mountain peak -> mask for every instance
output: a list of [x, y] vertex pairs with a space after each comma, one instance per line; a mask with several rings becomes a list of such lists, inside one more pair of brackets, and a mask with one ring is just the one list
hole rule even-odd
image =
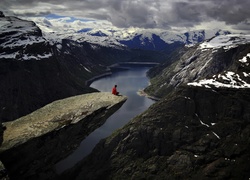
[[[23, 20], [16, 17], [11, 17], [8, 16], [0, 18], [1, 27], [0, 25], [0, 49], [2, 53], [0, 55], [0, 59], [26, 60], [29, 60], [34, 59], [38, 60], [52, 56], [51, 51], [42, 47], [45, 47], [48, 42], [47, 42], [44, 37], [43, 39], [42, 32], [38, 26], [32, 21]], [[35, 53], [32, 50], [33, 47], [39, 47]]]

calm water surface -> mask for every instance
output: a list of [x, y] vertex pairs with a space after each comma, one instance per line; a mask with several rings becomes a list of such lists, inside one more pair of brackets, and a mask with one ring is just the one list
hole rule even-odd
[[140, 96], [137, 94], [138, 90], [143, 89], [148, 85], [149, 81], [146, 76], [146, 72], [150, 67], [135, 67], [125, 71], [115, 72], [110, 76], [105, 77], [97, 80], [92, 83], [91, 87], [95, 88], [103, 92], [111, 92], [112, 87], [117, 83], [117, 90], [123, 95], [127, 96], [128, 98], [121, 108], [111, 116], [107, 120], [104, 125], [97, 129], [93, 132], [85, 139], [81, 143], [79, 147], [69, 156], [65, 159], [56, 164], [56, 171], [59, 173], [74, 166], [77, 162], [81, 160], [87, 155], [91, 152], [94, 147], [101, 139], [105, 138], [110, 135], [117, 129], [122, 127], [132, 119], [132, 118], [146, 110], [154, 101], [143, 96]]

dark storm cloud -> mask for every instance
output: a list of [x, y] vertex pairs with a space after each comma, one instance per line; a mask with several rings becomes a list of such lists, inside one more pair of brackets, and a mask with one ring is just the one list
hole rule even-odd
[[32, 15], [30, 14], [43, 15], [47, 13], [51, 13], [69, 16], [76, 16], [80, 17], [111, 21], [112, 24], [119, 27], [128, 27], [132, 26], [136, 27], [153, 28], [163, 28], [167, 29], [170, 27], [190, 27], [214, 20], [221, 21], [236, 28], [244, 27], [245, 30], [250, 20], [250, 11], [248, 10], [250, 6], [250, 0], [168, 0], [73, 0], [69, 1], [63, 0], [49, 0], [45, 1], [31, 0], [3, 0], [0, 4], [2, 9], [13, 11], [17, 14]]
[[[149, 9], [149, 4], [136, 1], [123, 1], [121, 2], [119, 12], [115, 9], [110, 8], [109, 11], [111, 12], [109, 21], [110, 20], [114, 25], [122, 27], [123, 26], [127, 27], [131, 26], [140, 27], [156, 27], [157, 25], [154, 16], [156, 16], [154, 10], [155, 7], [151, 4]], [[112, 15], [115, 14], [115, 16]]]
[[204, 19], [204, 13], [200, 10], [204, 9], [203, 6], [205, 5], [201, 4], [197, 4], [185, 2], [174, 2], [172, 6], [171, 14], [167, 14], [166, 16], [168, 16], [173, 17], [168, 19], [170, 19], [169, 23], [172, 25], [181, 26], [186, 26], [190, 27], [194, 25], [203, 21]]
[[210, 8], [206, 8], [205, 11], [207, 14], [207, 16], [212, 18], [215, 19], [226, 22], [228, 24], [235, 24], [246, 21], [246, 20], [250, 18], [250, 13], [249, 9], [250, 5], [250, 1], [246, 0], [222, 0], [218, 1], [213, 0], [210, 4], [211, 7]]
[[45, 16], [49, 14], [53, 14], [52, 13], [51, 11], [44, 11], [42, 12], [31, 12], [21, 13], [17, 13], [13, 12], [13, 15], [16, 16], [21, 16], [25, 17], [25, 16], [29, 17], [38, 16]]

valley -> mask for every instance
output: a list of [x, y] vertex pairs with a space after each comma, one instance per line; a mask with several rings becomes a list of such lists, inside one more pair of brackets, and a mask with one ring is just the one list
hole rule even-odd
[[118, 89], [120, 94], [127, 97], [126, 101], [119, 110], [106, 120], [106, 121], [101, 127], [97, 129], [82, 141], [79, 147], [70, 155], [66, 158], [56, 164], [56, 169], [60, 174], [64, 171], [71, 168], [78, 162], [88, 155], [99, 141], [107, 137], [117, 130], [121, 128], [129, 122], [133, 118], [147, 109], [151, 105], [155, 102], [143, 96], [139, 96], [137, 93], [139, 89], [145, 88], [148, 84], [148, 80], [146, 76], [146, 72], [151, 67], [140, 67], [133, 65], [121, 65], [121, 67], [128, 68], [127, 70], [113, 72], [112, 75], [110, 75], [94, 81], [90, 86], [102, 92], [110, 92], [112, 87], [114, 86], [114, 83], [118, 84]]
[[[18, 119], [25, 117], [45, 106], [58, 100], [64, 100], [69, 97], [99, 92], [87, 82], [100, 75], [112, 73], [112, 66], [120, 63], [153, 62], [158, 64], [148, 71], [147, 75], [150, 79], [150, 84], [143, 90], [147, 95], [160, 99], [146, 110], [141, 112], [122, 127], [98, 142], [91, 153], [71, 168], [61, 174], [59, 179], [122, 179], [185, 179], [246, 179], [250, 177], [248, 162], [250, 155], [249, 151], [250, 145], [250, 93], [249, 89], [250, 85], [250, 36], [246, 34], [232, 34], [227, 31], [220, 31], [207, 32], [203, 30], [188, 32], [177, 35], [170, 35], [165, 32], [127, 31], [127, 36], [122, 36], [120, 32], [113, 29], [105, 30], [89, 29], [55, 34], [52, 30], [55, 26], [49, 26], [48, 21], [45, 29], [44, 21], [33, 22], [13, 17], [5, 16], [0, 12], [0, 83], [1, 87], [0, 98], [0, 114], [2, 125], [6, 124], [7, 128]], [[74, 135], [70, 136], [73, 140], [49, 150], [47, 157], [53, 156], [51, 164], [50, 158], [40, 159], [45, 149], [43, 136], [38, 136], [38, 142], [37, 146], [28, 141], [29, 146], [19, 146], [21, 152], [27, 153], [27, 147], [34, 151], [38, 149], [36, 158], [32, 156], [28, 158], [30, 166], [23, 166], [25, 170], [15, 169], [15, 164], [23, 162], [21, 156], [15, 157], [15, 153], [20, 151], [14, 148], [10, 151], [14, 158], [4, 157], [4, 151], [0, 153], [0, 158], [8, 171], [13, 179], [25, 179], [29, 178], [44, 179], [57, 179], [57, 175], [50, 171], [45, 172], [47, 165], [55, 164], [68, 155], [70, 151], [62, 152], [59, 147], [68, 147], [71, 151], [76, 148], [74, 143], [75, 139], [78, 143], [97, 128], [95, 122], [93, 128], [80, 138], [74, 139]], [[56, 146], [57, 139], [63, 140], [67, 139], [66, 133], [60, 136], [56, 130], [44, 135]], [[102, 116], [102, 124], [108, 119], [102, 112], [95, 113], [97, 122]], [[4, 136], [4, 128], [0, 127], [2, 144], [1, 148], [6, 147]], [[60, 130], [74, 134], [74, 130], [70, 132], [72, 125], [67, 125]], [[86, 131], [86, 125], [78, 126], [74, 126], [79, 132]], [[60, 152], [60, 159], [53, 155]], [[30, 126], [34, 127], [31, 120]], [[19, 172], [20, 176], [14, 173]]]

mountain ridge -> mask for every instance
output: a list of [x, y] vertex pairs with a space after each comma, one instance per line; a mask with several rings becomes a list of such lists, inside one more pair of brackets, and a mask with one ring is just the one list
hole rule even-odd
[[[161, 30], [144, 29], [132, 28], [118, 28], [106, 26], [92, 26], [86, 22], [82, 22], [79, 20], [72, 21], [68, 21], [63, 18], [54, 19], [40, 18], [29, 18], [32, 20], [42, 29], [45, 36], [51, 40], [61, 38], [59, 39], [69, 38], [76, 41], [84, 41], [95, 44], [116, 48], [122, 47], [135, 48], [147, 49], [154, 50], [161, 50], [162, 48], [160, 45], [152, 49], [152, 47], [160, 41], [164, 42], [165, 47], [166, 46], [176, 42], [180, 44], [185, 45], [195, 44], [207, 39], [220, 35], [225, 34], [230, 34], [231, 32], [224, 30], [216, 29], [207, 31], [203, 30], [199, 30], [180, 33], [182, 32], [174, 33], [169, 31]], [[132, 44], [132, 46], [128, 46]]]
[[[215, 85], [215, 81], [219, 81], [223, 82], [230, 85], [234, 78], [229, 75], [230, 74], [235, 77], [235, 80], [238, 79], [237, 82], [241, 84], [249, 84], [249, 68], [247, 60], [249, 49], [250, 39], [250, 35], [220, 35], [222, 36], [215, 37], [202, 43], [190, 48], [184, 51], [179, 58], [174, 61], [171, 65], [167, 64], [166, 68], [162, 71], [158, 71], [158, 68], [152, 68], [148, 73], [151, 78], [151, 85], [144, 90], [151, 95], [158, 97], [161, 97], [168, 92], [169, 92], [178, 86], [187, 84], [192, 85], [199, 85], [199, 83], [193, 83], [193, 81], [203, 81], [203, 86], [210, 87], [209, 84], [213, 84]], [[204, 79], [207, 79], [207, 84], [205, 84]], [[214, 82], [213, 83], [209, 83], [209, 79]], [[224, 76], [229, 72], [233, 72], [228, 74], [228, 75]], [[158, 76], [154, 74], [158, 72]], [[226, 83], [226, 76], [228, 82]]]

